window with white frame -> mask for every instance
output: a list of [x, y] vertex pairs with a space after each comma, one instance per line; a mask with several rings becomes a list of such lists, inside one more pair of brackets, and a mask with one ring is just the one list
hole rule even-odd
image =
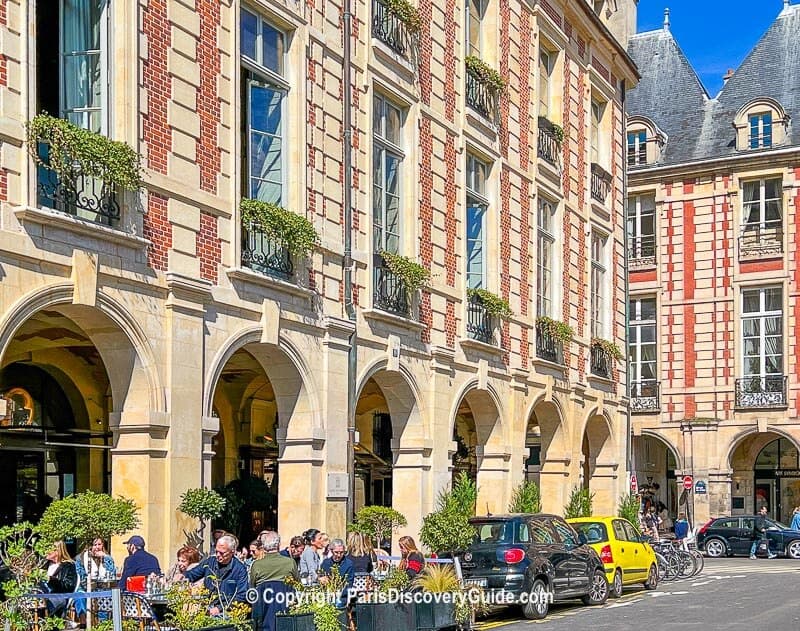
[[607, 236], [597, 232], [593, 231], [591, 235], [591, 261], [590, 284], [590, 313], [591, 336], [595, 338], [606, 338], [606, 316], [605, 311], [608, 307], [607, 288], [607, 274], [606, 251]]
[[537, 211], [537, 296], [536, 313], [537, 317], [547, 316], [553, 318], [554, 314], [553, 304], [554, 300], [554, 281], [555, 245], [556, 241], [555, 232], [556, 204], [547, 198], [540, 196], [538, 200]]
[[400, 201], [402, 163], [404, 156], [402, 148], [402, 130], [404, 114], [402, 109], [380, 94], [376, 94], [373, 101], [373, 244], [375, 254], [385, 251], [391, 253], [399, 253], [401, 236]]
[[629, 252], [631, 260], [638, 261], [654, 259], [655, 255], [655, 193], [629, 196], [627, 207], [627, 222], [629, 241]]
[[483, 46], [482, 22], [486, 12], [487, 4], [487, 0], [466, 0], [467, 55], [472, 56], [481, 57]]
[[591, 104], [590, 139], [590, 162], [600, 164], [601, 146], [600, 131], [604, 108], [604, 104], [592, 97]]
[[754, 231], [762, 232], [769, 229], [781, 228], [782, 223], [781, 208], [782, 202], [781, 187], [783, 181], [779, 178], [772, 178], [742, 182], [743, 202], [743, 232]]
[[749, 125], [749, 146], [751, 149], [762, 148], [767, 148], [772, 146], [772, 112], [763, 112], [761, 113], [752, 114], [748, 117]]
[[627, 162], [629, 166], [643, 165], [647, 163], [647, 134], [646, 130], [635, 130], [627, 133]]
[[783, 300], [781, 287], [762, 287], [742, 290], [742, 368], [745, 377], [764, 377], [783, 374]]
[[467, 289], [485, 288], [486, 272], [486, 240], [485, 236], [486, 226], [486, 217], [489, 203], [486, 190], [486, 183], [488, 171], [487, 164], [473, 155], [467, 154], [466, 187], [466, 273]]
[[289, 84], [285, 77], [285, 63], [287, 35], [271, 24], [263, 17], [247, 9], [241, 8], [241, 60], [243, 100], [242, 109], [244, 137], [243, 144], [246, 153], [244, 193], [247, 197], [277, 204], [284, 203], [286, 145], [286, 124], [285, 105]]
[[631, 298], [629, 305], [630, 329], [629, 355], [630, 356], [631, 383], [651, 383], [657, 380], [656, 310], [656, 297], [651, 297]]
[[551, 75], [553, 68], [555, 54], [540, 46], [539, 55], [539, 109], [538, 116], [550, 119], [551, 98]]

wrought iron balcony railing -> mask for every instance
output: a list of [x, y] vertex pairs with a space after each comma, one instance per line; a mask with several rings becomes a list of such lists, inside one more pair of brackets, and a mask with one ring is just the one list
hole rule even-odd
[[658, 411], [660, 408], [660, 382], [653, 380], [645, 380], [631, 383], [631, 395], [630, 406], [631, 412], [643, 412]]
[[562, 351], [561, 345], [546, 327], [541, 323], [537, 321], [536, 328], [536, 356], [544, 360], [556, 363], [559, 363], [559, 352]]
[[607, 197], [611, 187], [611, 175], [597, 163], [591, 163], [591, 195], [593, 199], [601, 203], [605, 203]]
[[538, 120], [538, 140], [537, 144], [538, 150], [538, 156], [556, 168], [560, 168], [560, 159], [561, 145], [554, 132], [554, 124], [546, 118], [540, 116]]
[[649, 236], [629, 237], [628, 259], [632, 267], [641, 267], [654, 266], [656, 263], [656, 242], [654, 234]]
[[408, 291], [405, 283], [400, 276], [393, 272], [387, 267], [378, 264], [375, 268], [375, 284], [373, 303], [375, 308], [404, 317], [411, 317], [411, 304]]
[[487, 310], [479, 296], [474, 295], [469, 297], [467, 304], [467, 321], [466, 328], [469, 338], [488, 344], [494, 344], [494, 321], [492, 316]]
[[121, 215], [121, 206], [119, 197], [115, 187], [98, 178], [83, 175], [77, 170], [71, 177], [61, 177], [47, 165], [49, 161], [47, 156], [48, 146], [40, 142], [39, 154], [44, 164], [37, 166], [37, 183], [38, 205], [62, 212], [84, 219], [113, 227], [119, 222]]
[[592, 374], [601, 377], [609, 379], [612, 377], [612, 366], [613, 359], [607, 351], [601, 346], [594, 345], [590, 347], [590, 369]]
[[289, 252], [282, 244], [266, 234], [257, 224], [252, 224], [243, 227], [242, 264], [259, 273], [277, 276], [286, 280], [293, 276], [293, 265], [292, 258]]
[[466, 75], [466, 102], [469, 107], [477, 112], [487, 119], [493, 122], [497, 121], [498, 91], [467, 68]]
[[781, 255], [784, 249], [783, 244], [783, 231], [782, 220], [763, 223], [746, 224], [742, 227], [739, 239], [739, 258], [757, 258]]
[[387, 9], [385, 3], [380, 0], [372, 0], [372, 35], [384, 43], [397, 53], [404, 56], [408, 53], [412, 45], [412, 39], [408, 30], [404, 22], [398, 17]]
[[735, 407], [739, 409], [756, 409], [787, 408], [787, 376], [777, 374], [764, 376], [752, 376], [736, 379], [735, 384]]

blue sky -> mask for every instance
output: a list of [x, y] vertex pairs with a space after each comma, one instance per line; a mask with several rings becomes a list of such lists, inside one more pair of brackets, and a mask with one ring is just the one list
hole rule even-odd
[[783, 8], [783, 0], [640, 0], [638, 7], [638, 33], [662, 28], [665, 6], [670, 8], [671, 31], [701, 79], [711, 97], [716, 96], [722, 86], [722, 78], [728, 68], [736, 69]]

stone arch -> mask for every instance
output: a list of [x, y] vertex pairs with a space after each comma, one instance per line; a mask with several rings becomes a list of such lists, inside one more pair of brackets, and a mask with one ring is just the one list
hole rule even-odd
[[784, 438], [791, 441], [800, 450], [800, 440], [782, 428], [774, 426], [768, 425], [765, 432], [760, 432], [757, 427], [750, 427], [732, 436], [724, 452], [726, 455], [723, 465], [728, 468], [733, 469], [732, 460], [737, 449], [741, 448], [747, 439], [751, 437], [755, 439], [749, 449], [753, 456], [755, 457], [765, 445], [777, 438]]
[[568, 457], [570, 441], [570, 430], [566, 423], [566, 415], [561, 401], [556, 396], [548, 396], [546, 392], [541, 394], [529, 405], [525, 420], [528, 425], [535, 419], [542, 429], [541, 435], [542, 453], [542, 458], [551, 453], [559, 457]]
[[601, 408], [595, 408], [588, 415], [582, 429], [580, 446], [581, 452], [581, 485], [594, 494], [594, 506], [596, 511], [610, 511], [616, 505], [619, 470], [621, 464], [618, 460], [617, 453], [617, 445], [614, 438], [613, 423], [607, 411]]
[[[552, 512], [560, 512], [566, 500], [564, 489], [571, 459], [571, 443], [565, 414], [560, 400], [543, 392], [530, 405], [527, 411], [525, 433], [524, 470], [526, 479], [539, 484], [542, 501], [542, 510]], [[529, 461], [535, 454], [538, 445], [538, 463]]]

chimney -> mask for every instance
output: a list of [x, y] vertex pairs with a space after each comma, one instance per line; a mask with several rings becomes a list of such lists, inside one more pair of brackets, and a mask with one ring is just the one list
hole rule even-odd
[[670, 29], [670, 10], [669, 8], [665, 8], [664, 13], [664, 18], [663, 27], [664, 31], [669, 31]]
[[728, 80], [732, 77], [734, 73], [733, 69], [729, 68], [723, 77], [723, 85], [727, 84]]

